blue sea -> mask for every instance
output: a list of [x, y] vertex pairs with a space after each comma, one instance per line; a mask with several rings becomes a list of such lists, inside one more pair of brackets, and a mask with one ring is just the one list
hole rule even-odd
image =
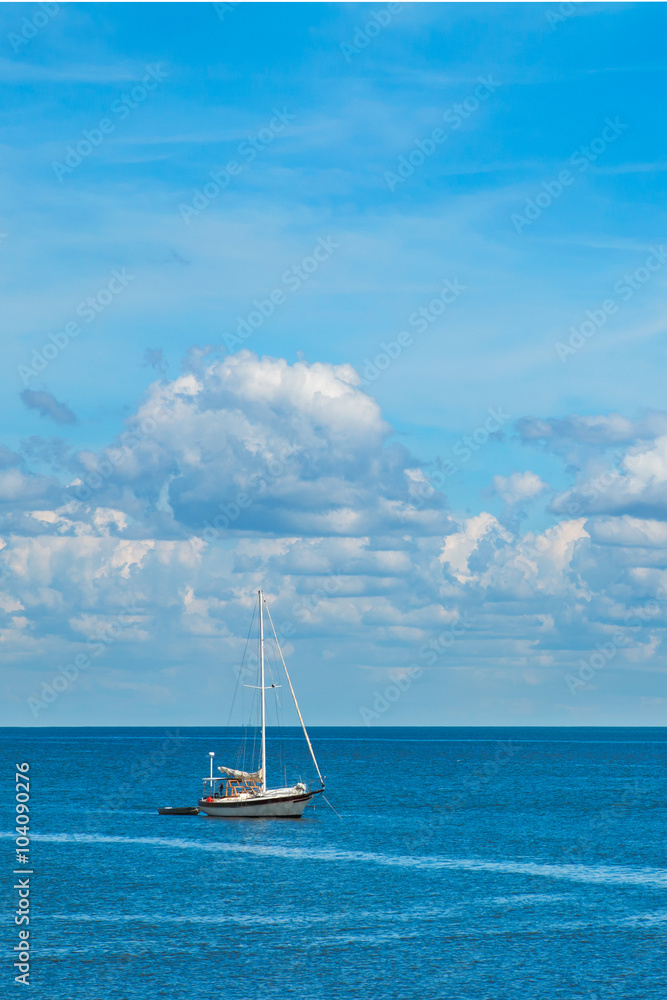
[[[4, 761], [2, 826], [7, 887], [15, 867], [13, 838], [14, 762], [30, 762], [31, 785], [32, 993], [42, 1000], [146, 1000], [220, 996], [232, 1000], [358, 1000], [548, 1000], [580, 998], [642, 1000], [667, 997], [664, 937], [667, 928], [666, 801], [667, 729], [557, 728], [315, 728], [311, 734], [333, 809], [321, 799], [299, 820], [237, 820], [158, 816], [157, 806], [197, 804], [211, 749], [219, 764], [233, 759], [240, 735], [212, 729], [77, 728], [0, 730]], [[269, 734], [269, 784], [309, 776], [301, 735], [292, 730]], [[7, 955], [16, 938], [11, 890], [3, 908]], [[0, 995], [19, 996], [8, 959]]]

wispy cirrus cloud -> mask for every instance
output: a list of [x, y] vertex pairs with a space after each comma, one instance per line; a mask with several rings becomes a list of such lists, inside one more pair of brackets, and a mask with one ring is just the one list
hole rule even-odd
[[55, 65], [43, 65], [5, 58], [0, 58], [0, 81], [8, 84], [47, 83], [64, 84], [81, 83], [102, 85], [140, 81], [145, 72], [144, 66], [133, 66], [124, 62], [120, 64], [87, 64], [65, 63], [61, 66]]

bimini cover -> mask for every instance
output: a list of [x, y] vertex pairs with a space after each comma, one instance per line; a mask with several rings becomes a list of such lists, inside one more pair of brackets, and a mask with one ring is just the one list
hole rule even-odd
[[221, 773], [229, 777], [239, 780], [245, 780], [262, 781], [262, 769], [252, 773], [229, 768], [223, 766], [219, 766], [218, 769]]

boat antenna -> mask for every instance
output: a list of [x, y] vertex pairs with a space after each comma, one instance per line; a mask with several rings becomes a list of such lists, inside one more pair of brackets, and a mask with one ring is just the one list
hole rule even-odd
[[287, 668], [273, 622], [267, 604], [266, 608], [267, 612], [278, 650], [296, 709], [314, 765], [323, 788], [325, 787], [325, 783], [320, 771], [309, 736], [308, 735], [304, 721], [300, 711], [298, 703]]
[[265, 792], [267, 788], [266, 765], [266, 719], [265, 696], [265, 674], [264, 651], [264, 639], [263, 608], [264, 600], [262, 590], [258, 590], [260, 631], [260, 676], [261, 698], [261, 723], [262, 731], [261, 735], [262, 783], [262, 790]]

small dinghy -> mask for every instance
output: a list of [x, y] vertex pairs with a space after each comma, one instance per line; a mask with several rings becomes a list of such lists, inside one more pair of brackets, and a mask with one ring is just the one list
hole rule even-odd
[[163, 807], [158, 809], [158, 813], [161, 815], [198, 815], [201, 810], [197, 807]]

